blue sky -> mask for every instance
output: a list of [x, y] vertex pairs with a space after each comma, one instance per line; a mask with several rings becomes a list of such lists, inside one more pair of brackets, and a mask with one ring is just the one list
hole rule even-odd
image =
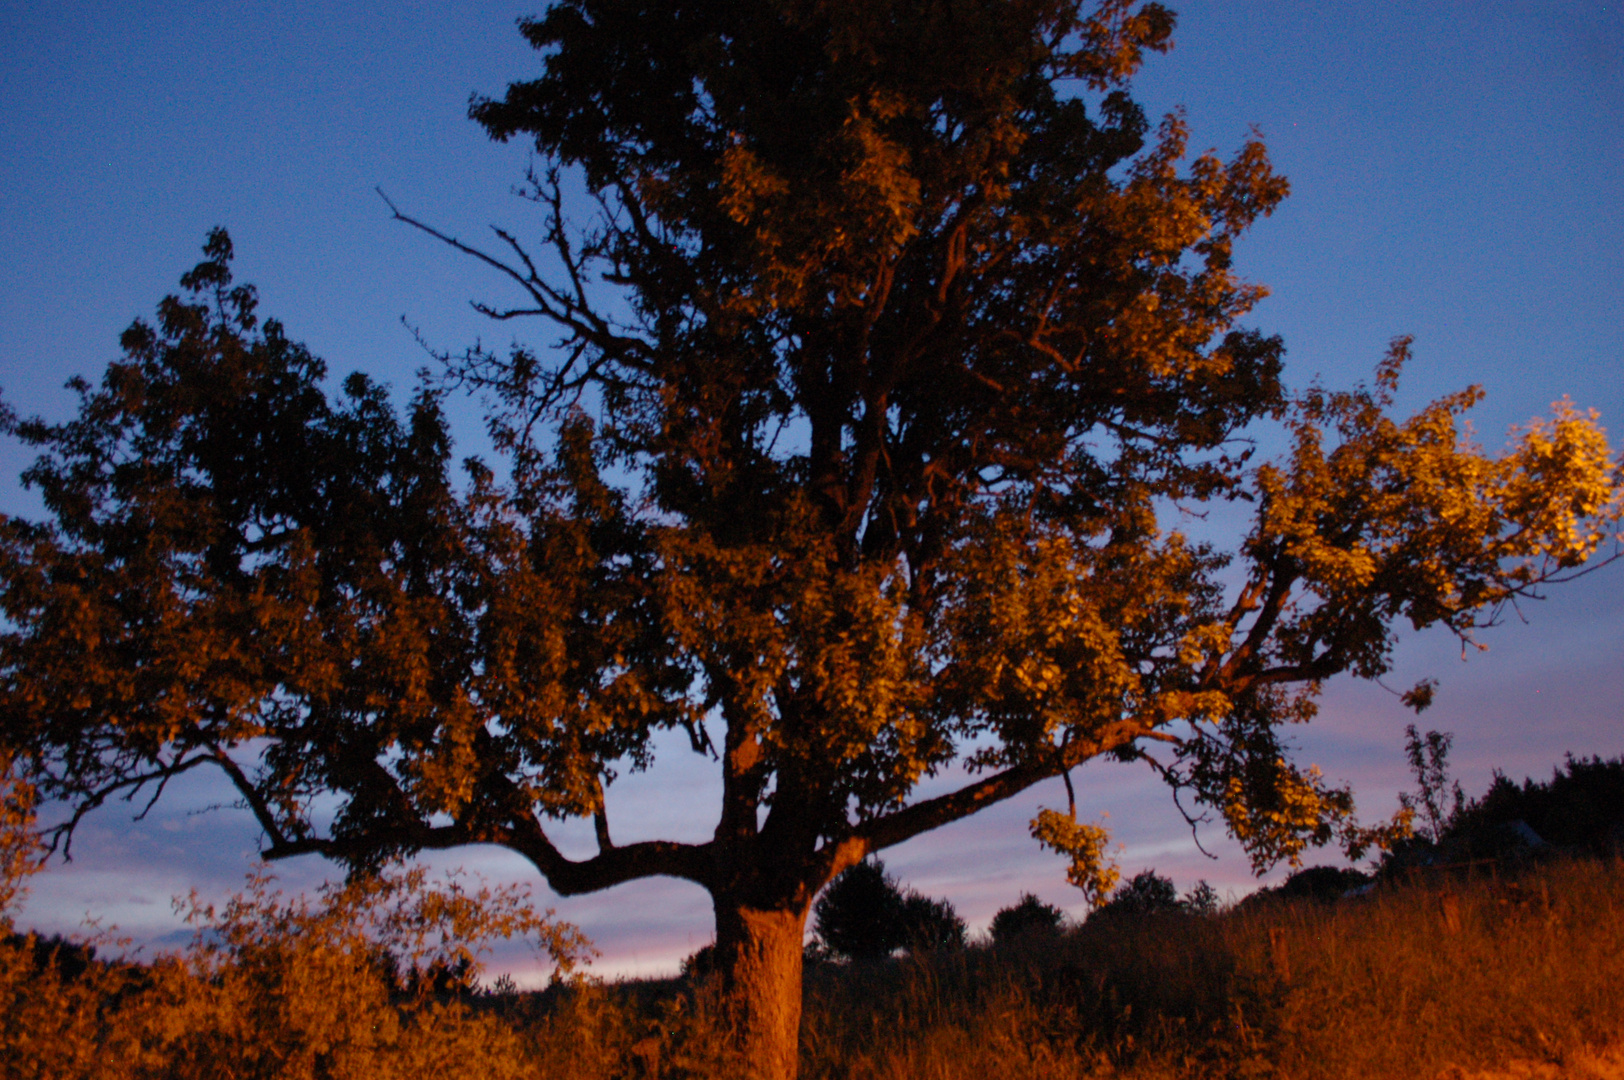
[[[545, 340], [543, 328], [484, 324], [466, 302], [501, 295], [499, 282], [388, 218], [375, 186], [408, 211], [468, 238], [495, 224], [531, 228], [535, 219], [509, 193], [527, 161], [523, 147], [493, 145], [463, 116], [470, 93], [495, 93], [538, 68], [513, 23], [534, 9], [505, 2], [246, 2], [232, 5], [12, 0], [0, 19], [0, 390], [21, 410], [61, 417], [72, 403], [60, 386], [71, 373], [94, 375], [116, 354], [118, 333], [174, 286], [213, 224], [232, 230], [239, 277], [260, 286], [263, 307], [341, 373], [362, 368], [406, 390], [426, 358], [401, 318], [439, 346]], [[1294, 192], [1238, 249], [1241, 272], [1273, 290], [1251, 321], [1287, 339], [1289, 380], [1343, 385], [1367, 377], [1393, 335], [1416, 335], [1401, 407], [1478, 382], [1489, 392], [1473, 420], [1488, 447], [1566, 394], [1624, 433], [1624, 12], [1616, 3], [1288, 3], [1182, 3], [1174, 51], [1152, 60], [1135, 85], [1153, 115], [1183, 106], [1199, 149], [1233, 150], [1256, 125]], [[1407, 637], [1391, 686], [1438, 676], [1441, 696], [1421, 725], [1455, 732], [1455, 774], [1480, 793], [1493, 769], [1544, 776], [1564, 753], [1624, 754], [1624, 565], [1560, 590], [1482, 637], [1491, 651], [1468, 658], [1445, 636]], [[168, 898], [194, 887], [219, 896], [238, 886], [253, 854], [254, 828], [241, 811], [202, 811], [230, 795], [203, 779], [176, 791], [139, 825], [118, 805], [89, 819], [74, 862], [37, 878], [23, 923], [69, 931], [88, 913], [143, 941], [176, 931]], [[1025, 889], [1080, 912], [1059, 864], [1026, 839], [1024, 824], [1038, 804], [1064, 798], [1047, 788], [888, 853], [891, 870], [982, 924]], [[1138, 770], [1089, 765], [1078, 776], [1084, 813], [1110, 812], [1125, 872], [1153, 866], [1187, 886], [1199, 876], [1238, 892], [1254, 885], [1245, 862], [1215, 829], [1202, 833], [1217, 862], [1201, 857], [1163, 789]], [[1409, 715], [1387, 691], [1342, 679], [1329, 686], [1319, 721], [1299, 733], [1302, 756], [1355, 787], [1365, 817], [1386, 816], [1407, 781], [1400, 744]], [[602, 971], [659, 970], [708, 939], [711, 913], [699, 889], [648, 881], [561, 904], [536, 891], [598, 941]], [[701, 837], [711, 828], [708, 771], [671, 753], [656, 772], [617, 788], [617, 833]], [[0, 445], [0, 511], [31, 514], [36, 504], [14, 481], [27, 457]], [[440, 859], [504, 878], [526, 876], [522, 862], [483, 849]], [[326, 868], [312, 859], [278, 868], [293, 889], [319, 880]]]

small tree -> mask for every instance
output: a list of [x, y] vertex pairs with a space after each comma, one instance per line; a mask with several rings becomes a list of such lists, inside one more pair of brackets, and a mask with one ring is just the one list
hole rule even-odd
[[965, 944], [967, 929], [966, 924], [949, 900], [931, 898], [910, 890], [904, 899], [902, 917], [903, 947], [912, 953], [962, 948]]
[[1197, 882], [1180, 900], [1181, 907], [1188, 913], [1198, 915], [1208, 915], [1216, 913], [1220, 909], [1221, 902], [1218, 891], [1204, 879]]
[[848, 869], [834, 879], [814, 905], [813, 916], [816, 939], [830, 953], [852, 959], [871, 960], [886, 957], [904, 944], [902, 925], [904, 897], [897, 883], [887, 874], [881, 861], [870, 858]]
[[1065, 914], [1059, 908], [1044, 902], [1032, 893], [1023, 893], [1015, 905], [1003, 908], [996, 912], [990, 924], [990, 931], [993, 942], [999, 945], [1008, 944], [1021, 939], [1054, 936], [1059, 930]]
[[931, 899], [911, 889], [905, 890], [887, 874], [881, 860], [869, 859], [845, 871], [834, 880], [817, 901], [813, 911], [816, 940], [828, 953], [850, 959], [875, 960], [890, 956], [898, 949], [925, 950], [963, 946], [966, 926], [948, 901]]
[[1178, 913], [1184, 910], [1173, 881], [1160, 875], [1152, 868], [1139, 873], [1118, 888], [1108, 901], [1094, 912], [1092, 917], [1141, 916]]
[[1419, 811], [1425, 823], [1421, 831], [1426, 840], [1434, 844], [1441, 841], [1450, 822], [1459, 817], [1464, 808], [1465, 800], [1461, 786], [1457, 780], [1452, 787], [1453, 806], [1446, 810], [1445, 801], [1446, 788], [1449, 782], [1447, 757], [1453, 741], [1453, 733], [1429, 730], [1424, 737], [1418, 734], [1416, 726], [1411, 724], [1406, 727], [1405, 751], [1418, 787], [1414, 793], [1400, 793], [1399, 798], [1402, 807], [1413, 815]]

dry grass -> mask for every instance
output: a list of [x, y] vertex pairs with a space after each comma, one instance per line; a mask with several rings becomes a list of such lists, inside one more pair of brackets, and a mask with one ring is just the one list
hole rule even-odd
[[[972, 1080], [1086, 1077], [1161, 1080], [1190, 1077], [1280, 1077], [1306, 1080], [1624, 1078], [1624, 862], [1554, 865], [1518, 882], [1442, 883], [1334, 905], [1280, 904], [1207, 918], [1171, 917], [1091, 925], [1064, 937], [999, 951], [976, 948], [923, 960], [808, 971], [802, 1074], [813, 1080]], [[0, 1073], [60, 1077], [275, 1075], [528, 1075], [564, 1080], [743, 1076], [729, 1054], [718, 1001], [675, 982], [580, 987], [462, 1003], [391, 999], [369, 968], [322, 956], [322, 993], [294, 969], [194, 976], [179, 964], [135, 974], [108, 969], [65, 981], [13, 950], [0, 953]], [[260, 996], [251, 1001], [232, 990], [241, 983]]]
[[1273, 1007], [1269, 1017], [1284, 1074], [1327, 1077], [1428, 1076], [1455, 1070], [1493, 1070], [1521, 1060], [1559, 1067], [1595, 1048], [1616, 1045], [1624, 1025], [1624, 867], [1577, 861], [1513, 883], [1488, 882], [1406, 890], [1359, 907], [1319, 911], [1295, 907], [1269, 921], [1239, 922], [1235, 948], [1252, 971], [1274, 966]]
[[1282, 903], [1212, 918], [1169, 917], [1089, 926], [1048, 947], [1031, 946], [1025, 956], [977, 953], [815, 984], [810, 988], [805, 1061], [812, 1076], [981, 1078], [986, 1076], [1277, 1077], [1371, 1080], [1384, 1077], [1589, 1075], [1624, 1077], [1624, 864], [1560, 864], [1519, 882], [1436, 883], [1342, 904]]

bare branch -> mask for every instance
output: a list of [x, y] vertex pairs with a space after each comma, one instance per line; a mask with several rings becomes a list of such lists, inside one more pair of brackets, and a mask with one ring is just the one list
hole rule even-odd
[[47, 850], [55, 854], [59, 847], [64, 861], [71, 861], [71, 850], [73, 835], [80, 821], [90, 812], [104, 805], [107, 799], [121, 793], [126, 800], [130, 800], [149, 783], [158, 783], [158, 791], [148, 803], [136, 816], [136, 820], [143, 819], [169, 779], [202, 765], [213, 763], [212, 756], [204, 754], [165, 765], [160, 762], [154, 771], [127, 775], [113, 783], [91, 791], [80, 796], [69, 819], [44, 831]]

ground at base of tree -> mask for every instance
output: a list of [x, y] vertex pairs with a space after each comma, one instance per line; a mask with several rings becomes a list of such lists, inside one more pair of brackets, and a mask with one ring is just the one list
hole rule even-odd
[[[1382, 889], [1369, 898], [1331, 903], [1289, 900], [1211, 915], [1172, 914], [1114, 919], [1057, 934], [900, 960], [808, 966], [801, 1060], [804, 1080], [1119, 1078], [1126, 1080], [1192, 1080], [1202, 1078], [1517, 1080], [1624, 1078], [1624, 861], [1577, 860], [1537, 868], [1524, 877]], [[0, 1073], [68, 1079], [210, 1076], [349, 1077], [411, 1076], [545, 1076], [552, 1080], [745, 1077], [729, 1050], [717, 989], [678, 981], [562, 986], [541, 994], [483, 994], [447, 1001], [391, 996], [374, 965], [284, 949], [273, 972], [265, 955], [250, 955], [206, 985], [162, 964], [141, 975], [99, 962], [75, 973], [37, 963], [32, 949], [0, 943]], [[326, 991], [313, 997], [301, 972], [321, 976]], [[257, 993], [251, 1004], [229, 991], [240, 984]]]

